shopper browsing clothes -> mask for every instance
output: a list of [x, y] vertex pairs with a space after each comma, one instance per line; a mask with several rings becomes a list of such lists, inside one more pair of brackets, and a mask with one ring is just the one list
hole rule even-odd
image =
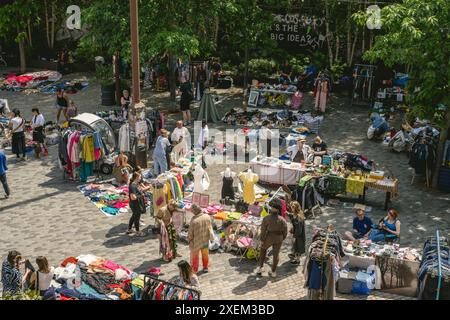
[[377, 228], [372, 229], [369, 235], [369, 239], [375, 242], [383, 242], [396, 240], [400, 235], [400, 228], [401, 224], [398, 218], [398, 213], [395, 209], [391, 209], [386, 217], [380, 221]]
[[354, 241], [358, 239], [366, 238], [367, 239], [369, 235], [372, 228], [372, 221], [369, 217], [365, 216], [365, 211], [361, 209], [357, 209], [359, 210], [356, 210], [356, 216], [353, 220], [353, 227], [352, 232], [348, 231], [344, 233], [349, 240]]
[[67, 122], [68, 120], [67, 113], [67, 109], [69, 105], [69, 99], [67, 95], [64, 91], [64, 90], [60, 88], [57, 90], [56, 97], [57, 119], [57, 123], [59, 123], [61, 115], [62, 112], [65, 118]]
[[141, 174], [138, 172], [134, 172], [129, 185], [129, 205], [132, 212], [132, 215], [129, 221], [128, 229], [126, 233], [129, 234], [135, 233], [132, 228], [134, 224], [136, 235], [141, 237], [143, 234], [140, 230], [140, 220], [141, 214], [146, 212], [145, 198], [143, 193], [151, 187], [143, 188], [140, 187], [141, 178]]
[[167, 148], [171, 146], [170, 142], [168, 138], [170, 133], [164, 129], [161, 129], [160, 135], [157, 139], [153, 153], [154, 165], [154, 172], [156, 176], [168, 170], [168, 166], [166, 152]]
[[37, 147], [36, 156], [39, 158], [42, 152], [43, 153], [45, 149], [45, 136], [44, 131], [45, 121], [44, 116], [40, 113], [38, 108], [34, 108], [32, 109], [33, 117], [31, 121], [31, 125], [33, 130], [33, 141], [37, 144], [36, 147]]
[[211, 236], [212, 228], [211, 219], [208, 214], [203, 213], [201, 208], [197, 205], [193, 204], [191, 209], [194, 216], [192, 218], [189, 225], [188, 235], [188, 239], [190, 252], [190, 258], [192, 267], [195, 273], [197, 273], [199, 268], [199, 257], [201, 252], [202, 258], [203, 273], [208, 273], [209, 263], [209, 243]]
[[182, 260], [177, 264], [179, 269], [179, 285], [183, 287], [191, 287], [197, 290], [200, 286], [198, 278], [196, 274], [191, 266], [187, 261], [183, 260]]
[[267, 253], [267, 250], [272, 246], [273, 254], [273, 260], [271, 269], [269, 272], [269, 276], [276, 277], [276, 270], [279, 260], [279, 255], [281, 248], [282, 242], [286, 239], [288, 230], [286, 220], [281, 216], [282, 206], [280, 199], [274, 199], [269, 203], [270, 209], [270, 214], [264, 217], [261, 227], [261, 252], [259, 264], [259, 268], [257, 270], [257, 275], [261, 276], [263, 271]]
[[[21, 113], [18, 109], [13, 109], [13, 116], [10, 121], [9, 125], [11, 129], [12, 137], [12, 152], [17, 155], [17, 159], [26, 160], [26, 153], [25, 136], [24, 132], [25, 124], [25, 120], [22, 118]], [[19, 156], [22, 155], [22, 158]]]
[[3, 151], [1, 149], [0, 152], [0, 182], [2, 183], [5, 193], [5, 199], [9, 198], [10, 194], [10, 191], [9, 186], [7, 181], [6, 172], [8, 169], [7, 164], [7, 160], [5, 155]]
[[122, 152], [115, 158], [115, 162], [112, 173], [118, 184], [122, 185], [123, 184], [128, 184], [133, 168], [128, 163], [128, 157]]
[[287, 214], [292, 224], [292, 228], [290, 231], [294, 239], [292, 248], [292, 252], [289, 256], [292, 264], [300, 264], [300, 259], [302, 255], [306, 253], [305, 246], [306, 239], [305, 228], [305, 216], [302, 210], [300, 205], [297, 201], [293, 201], [290, 205], [291, 211]]
[[183, 122], [181, 121], [177, 121], [176, 126], [174, 130], [171, 135], [172, 144], [174, 145], [173, 151], [174, 157], [174, 161], [176, 162], [181, 158], [185, 157], [187, 154], [190, 148], [190, 135], [189, 130], [185, 127], [183, 126]]
[[169, 262], [173, 259], [177, 257], [182, 257], [177, 252], [177, 239], [176, 230], [172, 219], [173, 213], [177, 210], [178, 206], [177, 201], [171, 200], [167, 205], [159, 209], [155, 217], [161, 226], [160, 239], [160, 252], [163, 256], [163, 261]]

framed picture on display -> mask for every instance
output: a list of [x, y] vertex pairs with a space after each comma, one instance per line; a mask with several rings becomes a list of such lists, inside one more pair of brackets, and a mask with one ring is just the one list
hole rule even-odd
[[201, 208], [205, 208], [209, 206], [209, 195], [203, 194], [201, 194], [200, 202], [200, 206]]
[[255, 91], [251, 91], [249, 96], [248, 105], [249, 106], [251, 106], [256, 107], [258, 102], [259, 94], [259, 92]]
[[201, 199], [201, 195], [200, 193], [196, 193], [194, 192], [192, 196], [192, 204], [195, 204], [200, 206]]

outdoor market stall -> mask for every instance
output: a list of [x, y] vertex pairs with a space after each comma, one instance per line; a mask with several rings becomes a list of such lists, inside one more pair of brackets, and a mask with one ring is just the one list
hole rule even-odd
[[341, 272], [343, 278], [351, 280], [358, 280], [344, 274], [353, 271], [366, 273], [374, 275], [373, 288], [387, 291], [391, 293], [411, 296], [415, 297], [417, 293], [418, 281], [417, 277], [421, 255], [417, 250], [406, 247], [402, 247], [398, 244], [378, 244], [374, 243], [369, 240], [349, 241], [343, 241], [344, 252], [348, 258], [343, 263], [344, 273]]

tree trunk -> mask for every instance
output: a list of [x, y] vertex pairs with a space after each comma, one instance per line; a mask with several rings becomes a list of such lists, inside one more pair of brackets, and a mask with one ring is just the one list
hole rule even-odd
[[170, 99], [173, 102], [177, 101], [176, 100], [176, 88], [175, 69], [174, 67], [175, 63], [175, 57], [171, 54], [169, 54], [168, 60], [169, 66], [168, 71], [169, 69], [169, 79]]
[[[351, 64], [351, 47], [352, 43], [351, 38], [351, 25], [349, 19], [347, 22], [347, 40], [346, 51], [347, 49], [346, 62], [349, 67]], [[348, 4], [347, 6], [348, 10], [347, 12], [347, 16], [350, 17], [351, 11], [351, 4]]]
[[214, 39], [215, 47], [217, 46], [218, 42], [219, 29], [220, 23], [219, 16], [216, 16], [215, 21], [215, 32]]
[[45, 15], [46, 31], [46, 36], [47, 40], [48, 48], [51, 48], [50, 36], [49, 23], [48, 9], [47, 0], [44, 0], [45, 11]]
[[121, 104], [121, 93], [120, 78], [119, 59], [119, 53], [117, 53], [113, 56], [114, 68], [115, 85], [116, 95], [116, 102], [117, 106], [120, 106]]
[[52, 49], [54, 48], [55, 32], [55, 19], [56, 21], [55, 12], [55, 3], [53, 0], [51, 7], [51, 37], [50, 48]]
[[340, 38], [337, 34], [336, 38], [336, 42], [335, 55], [334, 61], [337, 61], [339, 58], [340, 41]]
[[358, 37], [358, 30], [356, 29], [355, 35], [352, 46], [351, 51], [350, 57], [348, 65], [349, 67], [351, 66], [353, 61], [354, 55], [355, 50]]
[[450, 126], [450, 111], [447, 111], [446, 115], [447, 121], [447, 127], [445, 130], [441, 130], [440, 139], [437, 150], [436, 165], [433, 171], [432, 176], [432, 189], [436, 189], [438, 185], [438, 178], [440, 169], [442, 165], [444, 148], [446, 142], [449, 137], [448, 138], [448, 133]]
[[32, 47], [32, 42], [31, 25], [31, 20], [32, 19], [28, 18], [27, 23], [28, 39], [29, 46]]
[[[21, 73], [25, 73], [26, 71], [26, 63], [25, 48], [25, 44], [22, 36], [21, 35], [18, 42], [19, 47], [20, 63], [20, 71]], [[20, 35], [20, 31], [19, 34]]]
[[325, 26], [326, 24], [326, 33], [328, 52], [329, 59], [329, 63], [330, 69], [333, 64], [333, 53], [332, 46], [331, 42], [333, 41], [333, 36], [330, 31], [329, 22], [329, 14], [328, 1], [325, 1], [326, 17], [326, 21]]

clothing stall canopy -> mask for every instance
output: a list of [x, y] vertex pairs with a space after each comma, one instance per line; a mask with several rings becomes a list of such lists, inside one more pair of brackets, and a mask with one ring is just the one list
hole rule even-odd
[[103, 119], [93, 114], [89, 113], [84, 113], [73, 118], [69, 122], [69, 126], [81, 131], [86, 131], [99, 132], [100, 136], [102, 137], [103, 143], [108, 153], [114, 152], [117, 146], [116, 138], [113, 130], [107, 122]]

